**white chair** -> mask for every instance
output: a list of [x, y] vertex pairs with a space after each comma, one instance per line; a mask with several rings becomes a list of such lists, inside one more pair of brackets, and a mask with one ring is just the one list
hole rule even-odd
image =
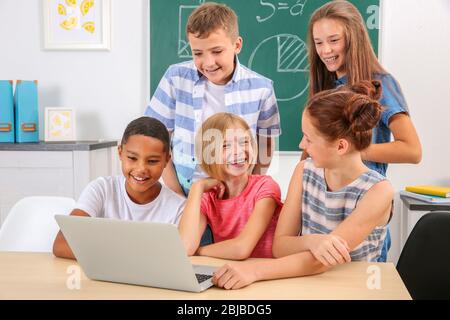
[[38, 197], [26, 197], [17, 202], [10, 211], [3, 224], [0, 228], [0, 251], [18, 251], [41, 252], [52, 252], [53, 242], [59, 229], [54, 217], [55, 214], [70, 214], [75, 205], [75, 199], [64, 197], [58, 197], [40, 196]]

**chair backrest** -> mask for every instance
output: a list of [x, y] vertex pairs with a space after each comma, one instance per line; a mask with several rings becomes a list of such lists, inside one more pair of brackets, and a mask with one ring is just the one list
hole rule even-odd
[[423, 216], [416, 224], [406, 242], [401, 254], [397, 265], [397, 269], [400, 275], [413, 299], [450, 299], [450, 212], [446, 211], [433, 211]]
[[52, 252], [53, 242], [59, 229], [54, 217], [55, 214], [70, 214], [75, 205], [75, 199], [64, 197], [54, 197], [40, 196], [38, 197], [26, 197], [17, 202], [10, 211], [3, 224], [0, 228], [0, 251], [20, 251], [43, 252]]

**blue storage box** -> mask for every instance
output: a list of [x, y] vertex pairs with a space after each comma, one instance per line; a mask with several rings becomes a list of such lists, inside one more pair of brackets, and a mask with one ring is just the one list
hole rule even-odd
[[37, 81], [24, 81], [18, 80], [16, 86], [14, 98], [15, 102], [15, 141], [20, 143], [25, 142], [39, 142], [38, 119], [38, 102]]
[[14, 112], [13, 89], [13, 82], [6, 80], [0, 80], [0, 143], [14, 143], [15, 140], [14, 135]]

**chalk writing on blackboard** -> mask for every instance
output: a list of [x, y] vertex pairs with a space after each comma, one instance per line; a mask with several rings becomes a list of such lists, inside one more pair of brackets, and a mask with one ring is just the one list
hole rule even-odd
[[292, 5], [288, 2], [277, 2], [273, 3], [269, 1], [260, 0], [260, 5], [266, 9], [267, 13], [265, 16], [256, 15], [256, 20], [260, 23], [264, 22], [270, 19], [276, 12], [284, 10], [288, 10], [289, 14], [292, 16], [298, 16], [303, 14], [303, 10], [308, 0], [298, 0]]

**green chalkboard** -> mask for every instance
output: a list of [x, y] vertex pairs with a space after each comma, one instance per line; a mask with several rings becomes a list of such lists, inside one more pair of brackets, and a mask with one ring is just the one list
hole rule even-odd
[[[278, 144], [279, 151], [298, 151], [298, 145], [301, 138], [300, 116], [308, 94], [308, 65], [306, 43], [307, 26], [313, 11], [328, 1], [324, 0], [232, 0], [222, 1], [218, 0], [232, 8], [238, 16], [240, 33], [244, 41], [243, 49], [239, 55], [240, 63], [273, 80], [281, 117], [282, 132]], [[187, 19], [191, 12], [204, 1], [200, 0], [150, 0], [150, 93], [153, 94], [161, 78], [169, 65], [191, 59], [190, 48], [185, 36], [185, 27]], [[350, 1], [357, 6], [364, 18], [376, 53], [378, 49], [378, 34], [379, 0], [354, 0]]]

